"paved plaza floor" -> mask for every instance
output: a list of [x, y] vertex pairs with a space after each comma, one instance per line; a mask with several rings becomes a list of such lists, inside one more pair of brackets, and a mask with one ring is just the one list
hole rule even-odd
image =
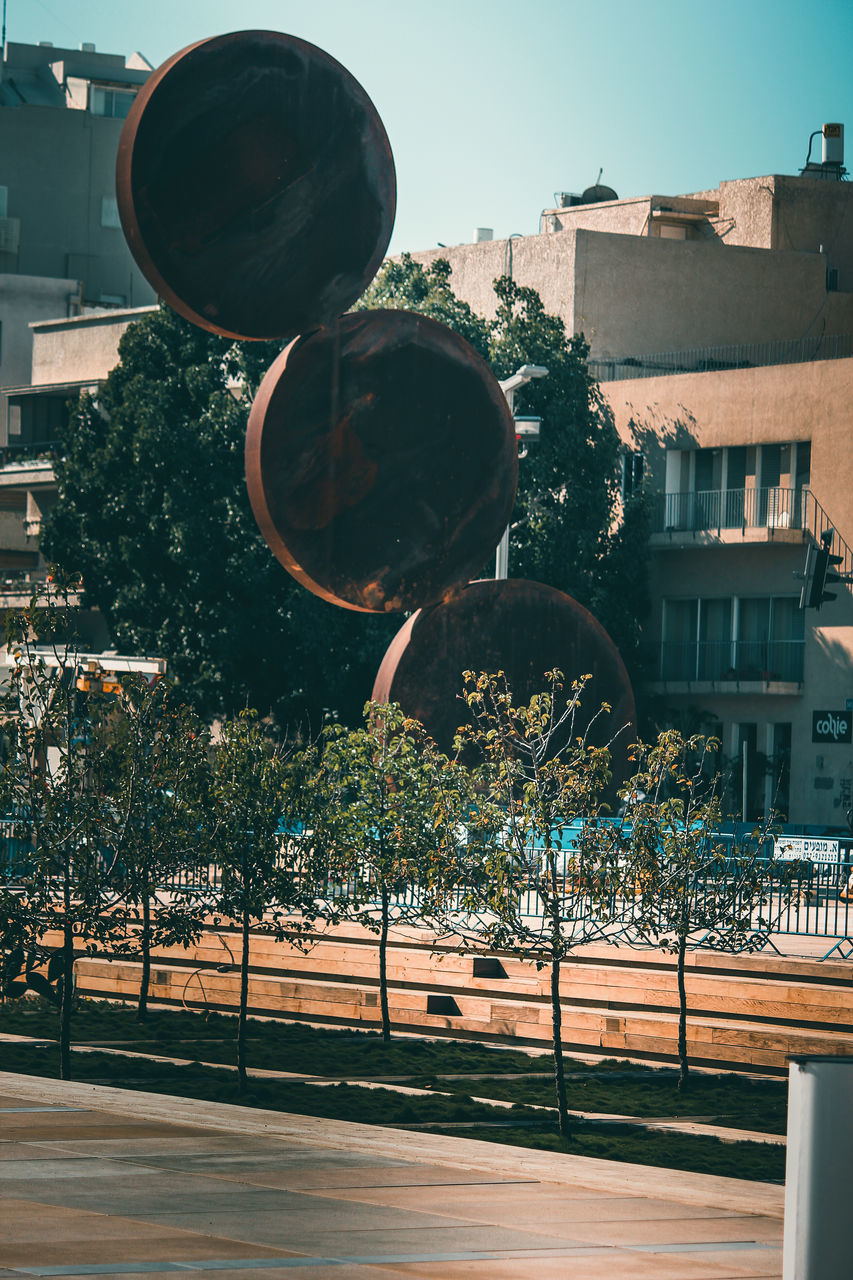
[[782, 1187], [520, 1149], [479, 1142], [0, 1073], [0, 1278], [118, 1276], [131, 1280], [181, 1273], [219, 1280], [316, 1280], [383, 1280], [410, 1278], [508, 1280], [724, 1280], [781, 1276]]

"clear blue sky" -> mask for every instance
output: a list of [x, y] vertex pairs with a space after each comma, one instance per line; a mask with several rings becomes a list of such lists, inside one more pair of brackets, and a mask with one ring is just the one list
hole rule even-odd
[[392, 251], [469, 241], [475, 226], [492, 226], [498, 236], [537, 231], [539, 214], [558, 190], [580, 191], [601, 177], [622, 196], [702, 190], [728, 178], [797, 173], [804, 163], [809, 134], [827, 120], [846, 124], [846, 163], [853, 172], [853, 0], [721, 0], [701, 5], [689, 0], [543, 0], [532, 2], [458, 0], [241, 0], [7, 0], [7, 39], [75, 47], [86, 39], [106, 53], [142, 52], [156, 65], [189, 41], [248, 26], [292, 32], [327, 49], [359, 79], [380, 111], [391, 141], [398, 174], [398, 209]]

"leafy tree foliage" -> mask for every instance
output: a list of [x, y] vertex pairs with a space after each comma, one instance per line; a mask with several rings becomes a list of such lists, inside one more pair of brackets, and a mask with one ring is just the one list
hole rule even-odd
[[378, 935], [379, 981], [382, 1037], [388, 1042], [391, 1032], [387, 975], [387, 952], [390, 927], [395, 923], [423, 922], [425, 901], [441, 877], [442, 863], [457, 812], [450, 800], [454, 767], [436, 748], [417, 721], [405, 717], [397, 704], [366, 704], [364, 727], [349, 731], [338, 725], [328, 731], [320, 769], [313, 785], [312, 837], [330, 887], [327, 914], [333, 919], [352, 919]]
[[182, 884], [181, 890], [161, 891], [165, 882], [177, 880], [197, 864], [199, 835], [204, 819], [208, 777], [207, 760], [208, 736], [195, 714], [178, 702], [167, 680], [150, 687], [145, 679], [133, 673], [123, 678], [114, 701], [103, 706], [104, 722], [99, 728], [111, 757], [106, 780], [110, 792], [103, 835], [108, 848], [110, 881], [120, 889], [124, 930], [113, 946], [120, 954], [139, 954], [141, 965], [137, 1017], [141, 1022], [147, 1015], [153, 946], [187, 945], [202, 935], [206, 904]]
[[1, 719], [8, 752], [0, 773], [0, 811], [10, 819], [17, 865], [8, 867], [9, 884], [15, 883], [26, 906], [25, 916], [11, 909], [7, 890], [2, 923], [12, 931], [11, 955], [4, 967], [20, 969], [20, 952], [25, 953], [25, 985], [53, 1003], [59, 1014], [60, 1078], [70, 1079], [75, 960], [106, 948], [121, 934], [121, 915], [109, 909], [115, 904], [103, 854], [103, 835], [111, 817], [107, 796], [112, 756], [100, 731], [99, 695], [80, 694], [75, 685], [78, 653], [74, 612], [61, 595], [7, 619], [9, 643], [18, 656]]
[[472, 345], [485, 360], [489, 358], [490, 324], [453, 292], [450, 282], [452, 270], [448, 260], [439, 258], [426, 267], [414, 261], [410, 254], [403, 254], [400, 259], [387, 261], [357, 304], [354, 310], [395, 309], [411, 310], [426, 315], [456, 331]]
[[305, 937], [312, 907], [311, 877], [304, 874], [301, 845], [283, 838], [283, 826], [297, 814], [304, 760], [301, 753], [288, 753], [280, 744], [270, 740], [254, 712], [245, 712], [225, 722], [214, 753], [209, 821], [209, 849], [218, 865], [218, 877], [210, 902], [215, 926], [224, 918], [240, 929], [239, 996], [237, 1035], [237, 1058], [239, 1090], [247, 1088], [246, 1049], [246, 1026], [249, 998], [250, 941], [252, 931], [298, 942]]
[[471, 861], [470, 922], [456, 920], [456, 929], [473, 928], [474, 939], [515, 954], [549, 971], [555, 1091], [561, 1136], [571, 1136], [564, 1074], [560, 980], [564, 963], [578, 945], [606, 938], [608, 927], [615, 915], [615, 845], [597, 821], [603, 810], [610, 773], [610, 749], [592, 746], [576, 729], [576, 719], [585, 684], [582, 680], [565, 689], [562, 672], [546, 673], [546, 687], [526, 704], [516, 704], [503, 673], [466, 673], [466, 701], [472, 721], [460, 729], [459, 746], [481, 757], [473, 792], [478, 798], [469, 821], [469, 857]]
[[691, 945], [733, 952], [759, 949], [766, 940], [761, 912], [767, 898], [771, 868], [764, 853], [774, 820], [772, 815], [756, 828], [746, 841], [721, 842], [718, 833], [723, 825], [722, 780], [714, 768], [720, 741], [697, 734], [687, 738], [677, 730], [664, 730], [652, 745], [636, 745], [638, 771], [625, 790], [627, 821], [623, 829], [627, 874], [634, 879], [635, 905], [633, 919], [641, 938], [675, 953], [679, 1011], [678, 1039], [679, 1089], [688, 1082], [689, 1068], [687, 1037], [688, 1004], [685, 978], [686, 952]]
[[101, 609], [120, 650], [165, 655], [180, 694], [206, 716], [235, 713], [248, 704], [285, 722], [320, 723], [326, 708], [355, 720], [395, 625], [394, 620], [366, 618], [327, 604], [298, 586], [272, 556], [257, 528], [248, 502], [243, 471], [244, 438], [251, 397], [278, 348], [269, 343], [237, 344], [210, 335], [163, 307], [129, 327], [120, 343], [118, 365], [110, 374], [96, 402], [85, 395], [72, 416], [56, 468], [59, 501], [46, 523], [43, 544], [46, 556], [83, 577], [87, 602]]

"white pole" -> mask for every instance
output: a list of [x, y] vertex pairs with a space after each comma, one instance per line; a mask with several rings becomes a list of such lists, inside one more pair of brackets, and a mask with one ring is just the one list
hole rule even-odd
[[[504, 580], [508, 579], [509, 555], [509, 524], [507, 526], [496, 549], [495, 574], [495, 580]], [[514, 389], [505, 389], [504, 393], [511, 415], [514, 414]]]
[[783, 1280], [848, 1280], [853, 1270], [853, 1252], [850, 1239], [850, 1162], [853, 1149], [853, 1057], [816, 1056], [794, 1058], [790, 1061], [783, 1254]]

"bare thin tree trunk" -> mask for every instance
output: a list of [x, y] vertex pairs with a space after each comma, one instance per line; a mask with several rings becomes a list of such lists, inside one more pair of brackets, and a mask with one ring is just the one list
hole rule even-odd
[[143, 888], [141, 946], [142, 968], [136, 1018], [142, 1022], [147, 1016], [151, 966], [151, 924], [149, 886], [146, 878]]
[[59, 1038], [60, 1058], [60, 1078], [65, 1081], [71, 1078], [71, 1021], [73, 996], [74, 946], [73, 920], [71, 910], [70, 870], [66, 869], [65, 877], [62, 962], [62, 985], [60, 999], [60, 1034]]
[[563, 1056], [562, 1031], [562, 1014], [560, 1000], [560, 974], [561, 964], [559, 955], [552, 955], [550, 981], [550, 987], [552, 1014], [552, 1040], [556, 1094], [560, 1136], [566, 1138], [572, 1137], [572, 1128], [568, 1115]]
[[387, 886], [383, 879], [381, 895], [381, 922], [379, 940], [379, 976], [382, 1037], [385, 1042], [390, 1042], [391, 1035], [387, 981], [387, 945], [389, 926], [389, 896]]
[[237, 1045], [238, 1086], [240, 1093], [246, 1092], [247, 1087], [246, 1052], [245, 1044], [247, 1015], [250, 947], [250, 916], [247, 904], [243, 909], [242, 926], [242, 942], [240, 980], [240, 994], [238, 1020]]
[[677, 957], [677, 975], [679, 1003], [678, 1045], [679, 1067], [678, 1089], [683, 1088], [687, 1082], [689, 1070], [687, 1048], [687, 1001], [685, 977], [686, 935], [679, 937]]

